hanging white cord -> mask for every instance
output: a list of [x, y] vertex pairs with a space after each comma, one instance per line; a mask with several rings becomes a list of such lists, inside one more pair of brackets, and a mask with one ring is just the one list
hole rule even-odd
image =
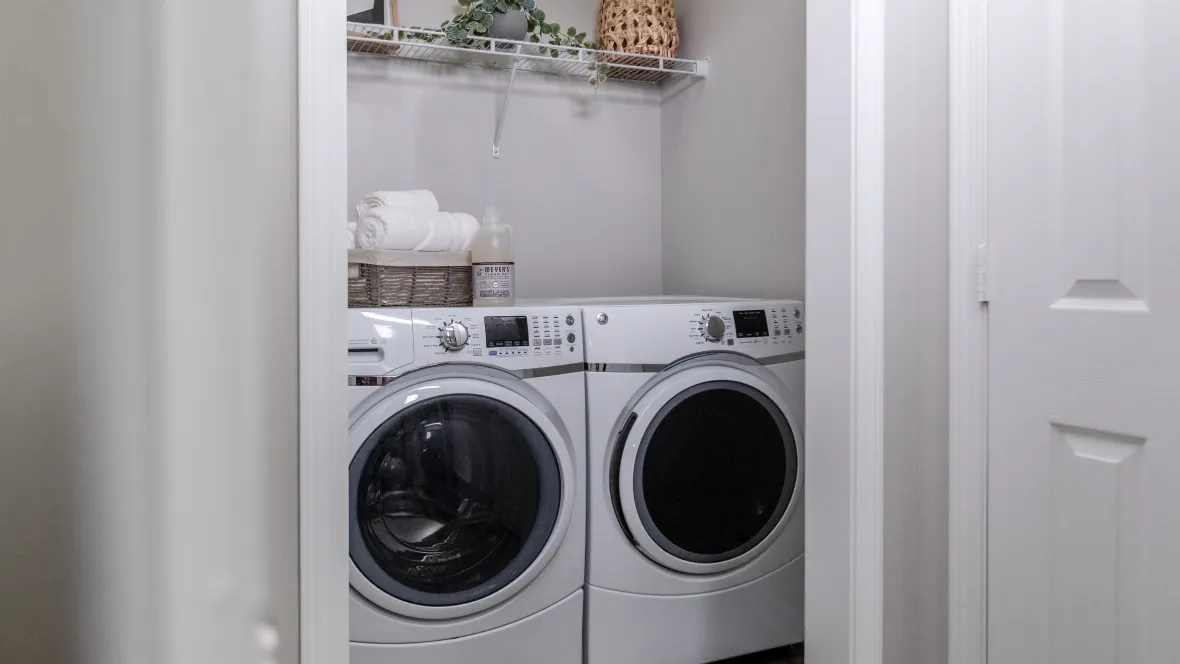
[[520, 61], [518, 58], [514, 61], [510, 76], [508, 87], [502, 104], [496, 126], [493, 143], [492, 156], [498, 159], [500, 155], [500, 144], [502, 133], [506, 118], [509, 102], [512, 92]]

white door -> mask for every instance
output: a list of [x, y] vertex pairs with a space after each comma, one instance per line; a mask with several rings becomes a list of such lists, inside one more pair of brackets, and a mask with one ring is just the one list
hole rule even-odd
[[994, 664], [1151, 664], [1180, 661], [1180, 4], [1172, 0], [990, 0], [988, 30], [988, 217], [993, 285], [989, 307], [988, 660]]

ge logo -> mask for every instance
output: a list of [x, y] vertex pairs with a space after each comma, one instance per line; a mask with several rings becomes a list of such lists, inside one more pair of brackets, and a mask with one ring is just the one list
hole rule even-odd
[[377, 338], [373, 338], [371, 341], [373, 345], [377, 345], [379, 342]]

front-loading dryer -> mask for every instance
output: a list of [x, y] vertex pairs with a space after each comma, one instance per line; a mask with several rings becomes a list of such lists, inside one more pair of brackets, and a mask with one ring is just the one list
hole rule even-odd
[[576, 307], [545, 306], [496, 309], [354, 309], [349, 312], [350, 431], [348, 436], [350, 585], [350, 659], [352, 664], [469, 664], [576, 664], [582, 662], [583, 591], [585, 564], [585, 384], [580, 312]]
[[586, 639], [588, 664], [698, 664], [800, 642], [803, 637], [804, 532], [803, 487], [804, 450], [803, 421], [805, 316], [802, 302], [689, 298], [643, 298], [582, 301], [587, 360], [589, 507]]

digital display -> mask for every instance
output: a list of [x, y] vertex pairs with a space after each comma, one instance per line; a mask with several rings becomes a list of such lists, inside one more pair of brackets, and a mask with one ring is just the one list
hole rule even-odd
[[736, 311], [733, 313], [737, 339], [747, 338], [764, 337], [769, 337], [769, 331], [766, 313], [764, 310], [751, 310], [749, 311]]
[[529, 345], [528, 320], [526, 316], [501, 316], [497, 317], [484, 317], [484, 323], [486, 334], [486, 346], [490, 348], [525, 347]]

